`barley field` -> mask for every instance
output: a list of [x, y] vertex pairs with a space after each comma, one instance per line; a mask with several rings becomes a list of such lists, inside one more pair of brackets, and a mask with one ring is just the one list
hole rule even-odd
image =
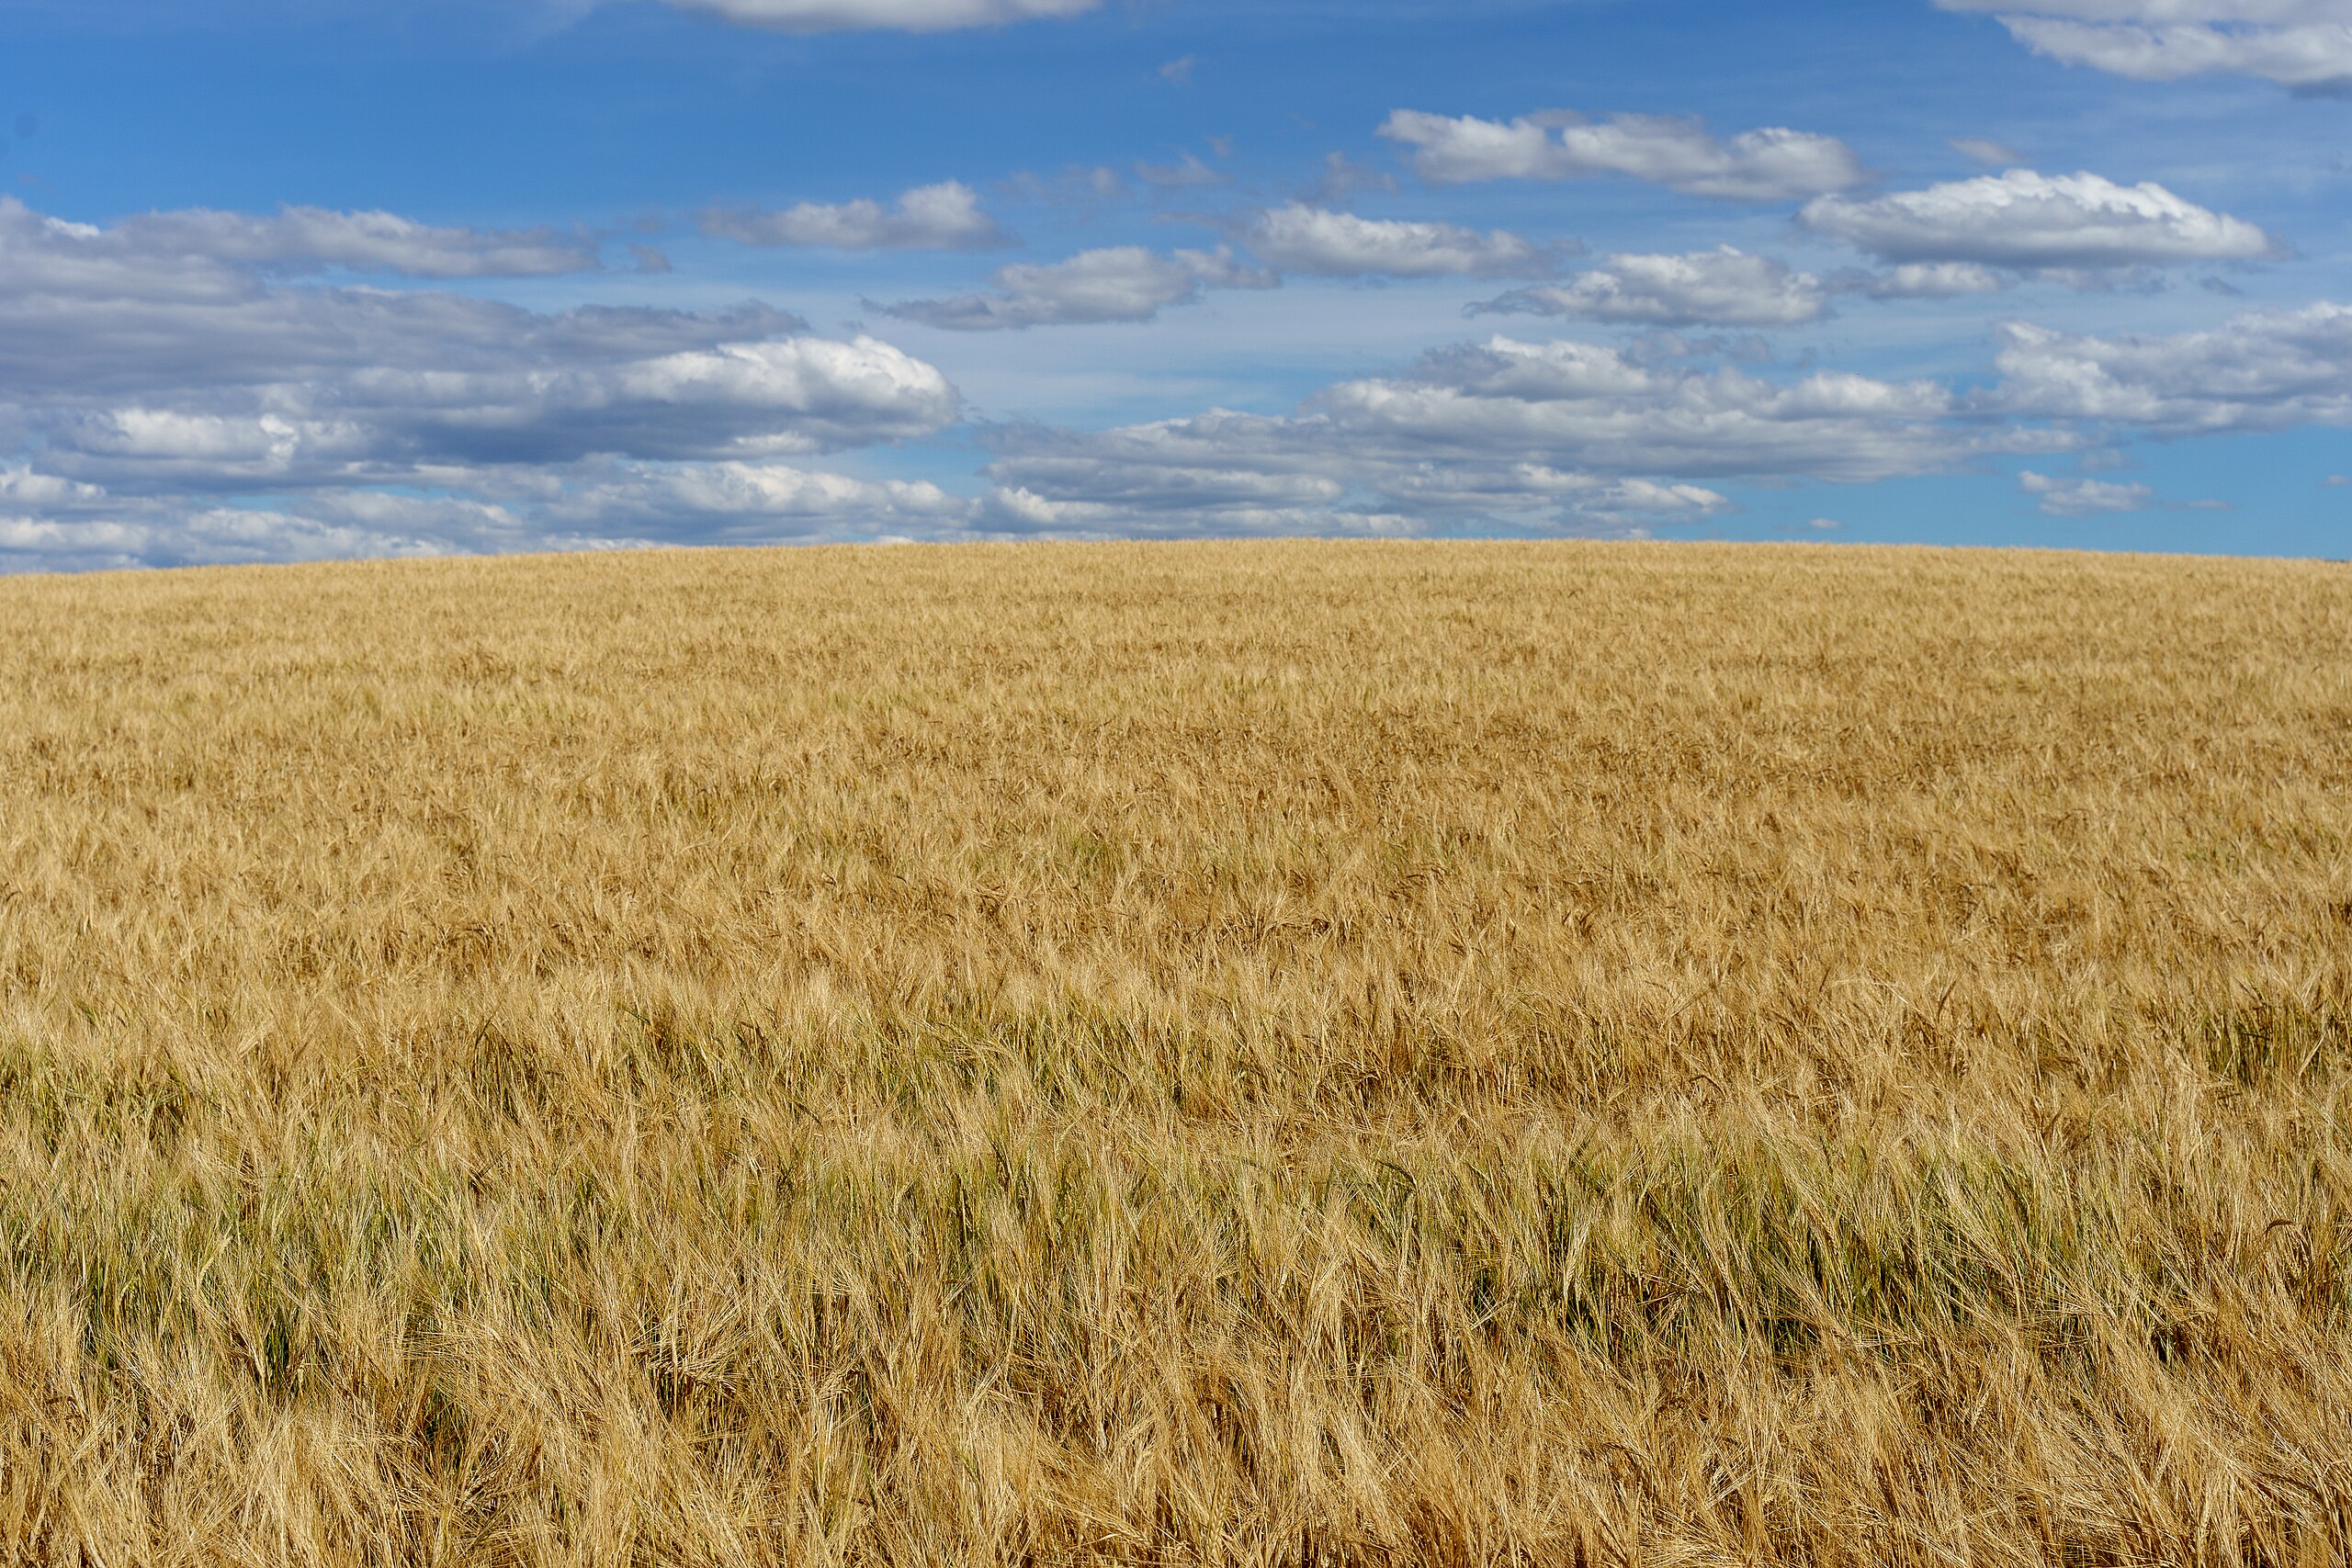
[[2112, 557], [1703, 546], [1277, 544], [673, 553], [0, 581], [0, 1562], [32, 1564], [2326, 1564], [2352, 1549], [2352, 567]]

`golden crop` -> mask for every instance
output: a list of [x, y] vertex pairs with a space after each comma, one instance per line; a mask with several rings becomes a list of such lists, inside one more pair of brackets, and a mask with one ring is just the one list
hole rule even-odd
[[0, 605], [0, 1561], [31, 1563], [2342, 1563], [2352, 1533], [2352, 568], [1868, 549], [1315, 544], [686, 553], [7, 581]]

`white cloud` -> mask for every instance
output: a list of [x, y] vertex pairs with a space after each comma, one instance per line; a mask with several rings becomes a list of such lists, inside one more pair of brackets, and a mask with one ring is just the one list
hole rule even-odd
[[584, 475], [536, 512], [540, 523], [600, 533], [628, 532], [707, 543], [846, 534], [869, 536], [877, 532], [937, 534], [960, 530], [972, 520], [973, 503], [928, 482], [865, 480], [770, 462], [673, 465], [622, 464]]
[[2337, 475], [2330, 475], [2323, 482], [2324, 486], [2331, 488], [2339, 488], [2352, 486], [2352, 476]]
[[2294, 89], [2329, 91], [2352, 87], [2352, 25], [2340, 0], [1938, 0], [1947, 9], [1999, 12], [2002, 24], [2020, 41], [2049, 58], [2142, 80], [2172, 81], [2202, 74], [2239, 74], [2266, 79]]
[[64, 505], [90, 504], [104, 499], [105, 492], [101, 487], [36, 472], [22, 465], [0, 468], [0, 512], [22, 508], [50, 509]]
[[140, 292], [216, 296], [247, 288], [251, 277], [315, 272], [333, 267], [440, 279], [549, 276], [594, 270], [600, 265], [593, 239], [549, 230], [505, 231], [426, 225], [387, 212], [288, 207], [266, 217], [198, 209], [143, 213], [109, 227], [65, 221], [35, 212], [16, 197], [0, 196], [0, 290], [109, 291], [134, 285]]
[[594, 240], [545, 229], [517, 231], [425, 225], [385, 211], [341, 211], [311, 207], [287, 207], [266, 218], [202, 209], [156, 212], [128, 219], [108, 235], [124, 251], [153, 255], [192, 254], [271, 272], [294, 272], [334, 267], [442, 279], [549, 276], [592, 270], [600, 265]]
[[2004, 276], [1987, 267], [1966, 262], [1935, 262], [1931, 263], [1905, 263], [1875, 272], [1858, 270], [1840, 274], [1828, 281], [1838, 292], [1856, 293], [1881, 299], [1939, 299], [1996, 292], [2007, 286]]
[[1697, 522], [1732, 510], [1732, 502], [1718, 491], [1695, 484], [1634, 479], [1604, 479], [1533, 460], [1479, 465], [1427, 463], [1398, 468], [1384, 477], [1381, 489], [1394, 502], [1422, 511], [1482, 511], [1506, 515], [1562, 508], [1584, 521], [1626, 522], [1637, 517], [1655, 522]]
[[1084, 456], [1058, 457], [1046, 453], [1003, 468], [1005, 472], [1018, 471], [1019, 490], [1083, 497], [1086, 504], [1149, 512], [1281, 509], [1326, 505], [1341, 500], [1347, 487], [1328, 473], [1256, 469], [1247, 467], [1220, 468], [1192, 463], [1140, 460], [1108, 467]]
[[1503, 231], [1482, 232], [1449, 223], [1371, 220], [1295, 202], [1257, 214], [1238, 234], [1262, 261], [1287, 271], [1330, 276], [1387, 276], [1403, 277], [1543, 276], [1554, 270], [1555, 252]]
[[[311, 497], [315, 505], [292, 510], [263, 506], [187, 505], [177, 499], [115, 498], [94, 489], [73, 502], [19, 515], [0, 505], [0, 572], [332, 558], [357, 556], [397, 557], [452, 554], [452, 536], [465, 539], [455, 549], [512, 548], [538, 541], [503, 508], [477, 502], [378, 495], [372, 507], [342, 497]], [[421, 534], [402, 525], [421, 519], [431, 525]]]
[[1570, 342], [1533, 344], [1499, 337], [1428, 355], [1404, 374], [1332, 385], [1288, 417], [1221, 411], [1097, 433], [1022, 427], [996, 431], [993, 512], [1032, 528], [1131, 532], [1340, 531], [1491, 521], [1576, 531], [1703, 520], [1730, 507], [1709, 477], [1859, 480], [1941, 469], [2016, 444], [2043, 451], [2065, 443], [2045, 434], [1970, 430], [1944, 388], [1826, 372], [1774, 382], [1723, 367], [1644, 365], [1613, 349]]
[[1498, 448], [1620, 476], [1666, 472], [1687, 476], [1777, 474], [1857, 480], [1938, 467], [1955, 450], [1953, 434], [1940, 424], [1952, 407], [1949, 392], [1931, 382], [1889, 383], [1845, 372], [1816, 372], [1791, 384], [1773, 383], [1730, 369], [1640, 367], [1612, 350], [1575, 343], [1527, 344], [1498, 336], [1487, 343], [1429, 355], [1409, 377], [1347, 382], [1320, 393], [1314, 407], [1358, 436], [1472, 451]]
[[769, 343], [734, 343], [605, 365], [546, 365], [477, 372], [380, 367], [329, 381], [271, 386], [258, 407], [208, 407], [185, 396], [93, 409], [48, 421], [45, 464], [54, 471], [124, 485], [231, 488], [379, 482], [439, 465], [558, 464], [611, 453], [652, 457], [751, 457], [829, 451], [931, 434], [956, 418], [959, 400], [940, 371], [879, 341], [795, 337]]
[[1866, 176], [1853, 152], [1836, 139], [1779, 128], [1746, 131], [1725, 141], [1712, 136], [1698, 120], [1623, 114], [1597, 124], [1560, 110], [1501, 122], [1398, 109], [1381, 126], [1379, 134], [1411, 147], [1411, 164], [1425, 180], [1442, 184], [1509, 178], [1561, 179], [1613, 173], [1656, 183], [1686, 194], [1745, 201], [1771, 201], [1813, 197], [1850, 187]]
[[2125, 484], [2086, 479], [2060, 479], [2028, 470], [2019, 474], [2020, 486], [2027, 493], [2038, 498], [2040, 510], [2048, 516], [2075, 517], [2129, 513], [2145, 510], [2154, 500], [2154, 489], [2143, 484]]
[[2015, 170], [1874, 198], [1822, 197], [1804, 207], [1800, 218], [1808, 228], [1894, 263], [1962, 263], [2016, 269], [2098, 269], [2253, 259], [2272, 254], [2275, 242], [2256, 225], [2196, 206], [2152, 181], [2124, 187], [2091, 173], [2050, 177], [2029, 170]]
[[221, 255], [155, 243], [144, 220], [110, 229], [58, 222], [0, 202], [0, 425], [40, 451], [40, 468], [122, 490], [388, 482], [447, 466], [542, 465], [606, 453], [644, 457], [732, 457], [830, 450], [931, 433], [958, 416], [960, 400], [939, 371], [871, 337], [846, 343], [811, 336], [798, 319], [758, 306], [717, 314], [590, 306], [551, 314], [449, 293], [286, 286], [264, 276], [250, 230], [235, 223], [191, 222], [177, 236], [186, 246], [217, 239]]
[[1618, 254], [1567, 284], [1524, 288], [1475, 309], [1485, 311], [1530, 313], [1604, 321], [1670, 326], [1702, 324], [1758, 327], [1799, 325], [1819, 320], [1826, 311], [1823, 280], [1775, 260], [1724, 246], [1713, 251], [1681, 254]]
[[1015, 243], [980, 206], [977, 192], [959, 182], [950, 181], [907, 190], [888, 208], [869, 198], [841, 204], [801, 203], [783, 210], [712, 209], [700, 215], [699, 226], [705, 234], [763, 246], [823, 246], [849, 250], [896, 249], [968, 250], [1001, 247]]
[[881, 307], [887, 313], [945, 330], [974, 332], [1020, 329], [1043, 325], [1129, 322], [1151, 320], [1164, 307], [1193, 302], [1208, 288], [1263, 288], [1276, 286], [1274, 275], [1239, 265], [1228, 250], [1158, 253], [1140, 247], [1117, 247], [1084, 252], [1058, 264], [1019, 264], [1000, 268], [990, 277], [995, 292], [942, 299], [904, 301]]
[[[874, 481], [773, 463], [665, 464], [599, 462], [556, 469], [454, 471], [444, 477], [476, 493], [427, 495], [362, 489], [314, 491], [272, 504], [191, 504], [179, 496], [114, 495], [96, 486], [43, 487], [46, 476], [0, 468], [0, 571], [379, 556], [458, 555], [508, 550], [628, 547], [653, 543], [737, 544], [835, 538], [967, 536], [979, 515], [976, 503], [926, 482]], [[12, 482], [30, 479], [39, 497], [9, 496]]]
[[2022, 154], [2007, 144], [1987, 139], [1961, 137], [1949, 139], [1949, 145], [1973, 162], [1998, 166], [2015, 166], [2027, 162]]
[[1990, 402], [1999, 412], [2124, 424], [2162, 435], [2352, 425], [2352, 307], [2322, 302], [2295, 310], [2255, 310], [2239, 316], [2219, 329], [2168, 335], [2109, 338], [2065, 333], [2018, 321], [2005, 326], [1997, 363], [2003, 378]]
[[669, 4], [741, 25], [794, 32], [879, 29], [927, 32], [1076, 16], [1094, 9], [1100, 0], [669, 0]]
[[982, 525], [990, 534], [1052, 535], [1072, 538], [1125, 538], [1219, 536], [1410, 536], [1420, 531], [1419, 520], [1408, 514], [1326, 506], [1290, 507], [1231, 506], [1205, 510], [1150, 511], [1109, 502], [1050, 498], [1019, 487], [999, 488], [992, 492], [979, 512]]
[[330, 215], [151, 214], [110, 227], [61, 222], [0, 200], [0, 427], [19, 461], [0, 468], [0, 569], [409, 554], [688, 538], [961, 529], [972, 508], [930, 485], [852, 480], [772, 461], [930, 434], [961, 416], [961, 398], [939, 370], [876, 338], [819, 338], [798, 318], [755, 304], [719, 313], [588, 306], [551, 313], [447, 292], [286, 283], [276, 275], [308, 268], [383, 264], [414, 274], [526, 270], [539, 265], [514, 237]]

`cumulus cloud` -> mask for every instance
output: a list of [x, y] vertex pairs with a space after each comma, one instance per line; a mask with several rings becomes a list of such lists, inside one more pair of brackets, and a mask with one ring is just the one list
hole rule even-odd
[[228, 504], [174, 496], [115, 495], [94, 484], [61, 481], [20, 468], [0, 470], [0, 571], [329, 558], [363, 555], [390, 557], [433, 555], [573, 542], [537, 532], [500, 504], [463, 497], [322, 492], [288, 502]]
[[1209, 288], [1267, 288], [1278, 284], [1273, 274], [1241, 265], [1226, 247], [1211, 252], [1179, 250], [1169, 254], [1132, 246], [1089, 250], [1059, 263], [1008, 265], [990, 276], [994, 292], [941, 299], [911, 300], [876, 307], [892, 315], [945, 330], [970, 332], [1014, 330], [1044, 325], [1130, 322], [1152, 320], [1165, 307], [1193, 302]]
[[46, 463], [55, 472], [102, 478], [111, 485], [236, 488], [379, 481], [446, 465], [567, 463], [606, 453], [667, 458], [767, 456], [830, 451], [933, 433], [956, 416], [957, 399], [940, 371], [877, 340], [803, 338], [735, 344], [605, 363], [534, 364], [471, 372], [379, 367], [334, 380], [272, 385], [254, 400], [175, 396], [53, 415], [46, 423]]
[[[190, 502], [181, 496], [118, 494], [86, 484], [40, 486], [47, 477], [0, 468], [0, 571], [321, 558], [454, 555], [519, 549], [611, 548], [659, 543], [720, 544], [967, 536], [979, 514], [975, 503], [924, 482], [867, 480], [775, 463], [658, 464], [605, 460], [561, 469], [451, 471], [444, 479], [470, 487], [470, 495], [355, 489], [312, 491], [268, 502]], [[39, 494], [10, 496], [11, 481], [30, 478]]]
[[2154, 500], [2154, 489], [2144, 484], [2123, 484], [2084, 478], [2064, 479], [2027, 470], [2019, 474], [2019, 484], [2026, 493], [2038, 499], [2040, 510], [2046, 515], [2070, 518], [2144, 511]]
[[981, 527], [993, 536], [1054, 536], [1071, 538], [1128, 538], [1218, 536], [1409, 536], [1421, 531], [1419, 520], [1409, 515], [1342, 507], [1229, 507], [1162, 513], [1091, 501], [1053, 499], [1016, 486], [993, 491], [980, 510]]
[[743, 26], [801, 33], [875, 29], [928, 32], [1076, 16], [1094, 9], [1101, 0], [668, 0], [673, 6]]
[[2018, 321], [2004, 326], [1997, 361], [2002, 377], [1991, 404], [2002, 412], [2121, 424], [2161, 436], [2352, 424], [2352, 307], [2323, 302], [2300, 309], [2247, 311], [2218, 329], [2167, 335], [2107, 337], [2066, 333]]
[[1239, 236], [1260, 259], [1282, 270], [1328, 276], [1388, 276], [1401, 277], [1542, 276], [1555, 270], [1558, 247], [1540, 247], [1507, 231], [1481, 231], [1442, 222], [1371, 220], [1295, 202], [1259, 213], [1239, 230]]
[[1905, 263], [1877, 271], [1856, 269], [1831, 277], [1828, 286], [1838, 292], [1855, 293], [1880, 299], [1939, 299], [1996, 292], [2008, 286], [2008, 279], [1988, 267], [1967, 262], [1936, 262], [1928, 263]]
[[1803, 475], [1835, 479], [1872, 479], [1939, 466], [1953, 450], [1952, 433], [1941, 423], [1953, 406], [1948, 390], [1931, 382], [1892, 383], [1845, 372], [1817, 372], [1791, 383], [1776, 383], [1730, 369], [1640, 366], [1611, 349], [1570, 342], [1530, 344], [1499, 337], [1427, 356], [1408, 377], [1345, 382], [1318, 395], [1314, 409], [1360, 436], [1401, 444], [1510, 450], [1611, 475]]
[[[501, 254], [488, 243], [453, 249], [446, 233], [397, 223], [341, 227], [152, 214], [111, 227], [64, 223], [0, 202], [0, 429], [22, 461], [0, 472], [1, 557], [61, 564], [388, 553], [560, 543], [571, 537], [537, 489], [614, 462], [740, 465], [926, 435], [960, 417], [960, 399], [939, 370], [877, 339], [816, 337], [798, 318], [757, 305], [717, 312], [586, 307], [549, 313], [447, 292], [290, 283], [277, 276], [300, 263], [356, 265], [354, 232], [410, 272], [483, 264]], [[848, 498], [876, 516], [918, 510], [918, 495], [856, 492]], [[434, 501], [387, 493], [384, 486], [446, 492]], [[268, 504], [201, 498], [276, 496]]]
[[15, 197], [0, 197], [0, 288], [36, 281], [63, 282], [73, 271], [93, 276], [175, 271], [194, 286], [235, 268], [284, 276], [338, 268], [435, 279], [543, 276], [593, 270], [599, 265], [596, 243], [589, 237], [549, 230], [507, 231], [427, 225], [384, 211], [341, 211], [311, 207], [287, 207], [269, 216], [198, 209], [144, 213], [107, 228], [57, 220], [35, 212]]
[[1125, 532], [1368, 531], [1486, 522], [1576, 531], [1696, 522], [1728, 510], [1729, 499], [1706, 481], [1717, 478], [1866, 479], [1946, 468], [2018, 440], [2048, 450], [2052, 437], [1970, 428], [1951, 393], [1929, 382], [1894, 383], [1834, 371], [1774, 381], [1723, 367], [1643, 364], [1614, 349], [1569, 342], [1532, 344], [1500, 336], [1430, 355], [1399, 375], [1348, 381], [1326, 389], [1289, 416], [1221, 411], [1095, 433], [1018, 426], [995, 432], [990, 513], [1002, 526]]
[[1771, 258], [1751, 254], [1726, 245], [1713, 251], [1682, 254], [1618, 254], [1565, 285], [1525, 288], [1473, 309], [1477, 312], [1525, 313], [1669, 327], [1705, 324], [1756, 327], [1793, 326], [1819, 320], [1826, 310], [1823, 280]]
[[2014, 269], [2088, 270], [2255, 259], [2273, 254], [2276, 244], [2258, 226], [2196, 206], [2153, 181], [2125, 187], [2089, 173], [2060, 176], [2016, 170], [1872, 198], [1825, 196], [1804, 206], [1800, 220], [1810, 229], [1894, 263], [1960, 263]]
[[2266, 79], [2297, 90], [2334, 92], [2352, 88], [2352, 23], [2338, 0], [1937, 0], [1945, 9], [2001, 12], [2000, 21], [2018, 40], [2049, 58], [2141, 80], [2171, 81], [2202, 74], [2238, 74]]
[[1505, 122], [1398, 109], [1380, 127], [1380, 135], [1410, 147], [1412, 166], [1424, 179], [1438, 185], [1516, 177], [1550, 180], [1612, 174], [1650, 181], [1686, 194], [1744, 201], [1798, 199], [1842, 190], [1860, 183], [1866, 175], [1851, 150], [1833, 138], [1778, 128], [1751, 130], [1720, 141], [1695, 119], [1622, 114], [1599, 124], [1562, 110], [1524, 117]]
[[0, 570], [55, 570], [343, 558], [359, 556], [392, 558], [444, 554], [432, 540], [331, 523], [300, 513], [252, 508], [163, 509], [152, 506], [113, 516], [79, 518], [0, 514]]
[[1537, 461], [1444, 465], [1430, 462], [1396, 469], [1384, 477], [1381, 490], [1396, 503], [1423, 513], [1487, 513], [1507, 516], [1547, 510], [1578, 522], [1621, 524], [1644, 521], [1655, 524], [1698, 522], [1732, 511], [1732, 502], [1720, 492], [1697, 484], [1623, 478], [1611, 479], [1565, 469]]
[[950, 181], [908, 190], [888, 206], [866, 198], [841, 204], [801, 203], [782, 210], [714, 208], [701, 214], [698, 227], [707, 235], [760, 246], [819, 246], [858, 251], [879, 249], [970, 250], [1003, 247], [1017, 243], [980, 207], [978, 192], [959, 182]]
[[163, 388], [211, 397], [259, 396], [258, 389], [392, 371], [465, 376], [498, 371], [526, 373], [610, 365], [803, 334], [807, 324], [786, 313], [757, 306], [717, 313], [588, 307], [550, 314], [449, 292], [285, 285], [257, 264], [195, 252], [126, 243], [119, 229], [61, 222], [0, 200], [0, 403], [14, 399], [72, 408], [91, 400], [157, 396]]
[[618, 464], [582, 476], [536, 510], [539, 522], [581, 531], [628, 532], [699, 542], [732, 542], [881, 533], [935, 535], [965, 528], [973, 516], [973, 503], [928, 482], [862, 479], [775, 463]]

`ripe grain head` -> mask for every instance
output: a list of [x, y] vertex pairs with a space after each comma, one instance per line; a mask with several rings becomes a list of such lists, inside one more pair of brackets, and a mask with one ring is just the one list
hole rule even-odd
[[2322, 566], [1945, 552], [1635, 547], [1274, 545], [731, 552], [0, 581], [0, 1530], [29, 1561], [602, 1562], [2323, 1562], [2352, 1551], [2352, 578]]

